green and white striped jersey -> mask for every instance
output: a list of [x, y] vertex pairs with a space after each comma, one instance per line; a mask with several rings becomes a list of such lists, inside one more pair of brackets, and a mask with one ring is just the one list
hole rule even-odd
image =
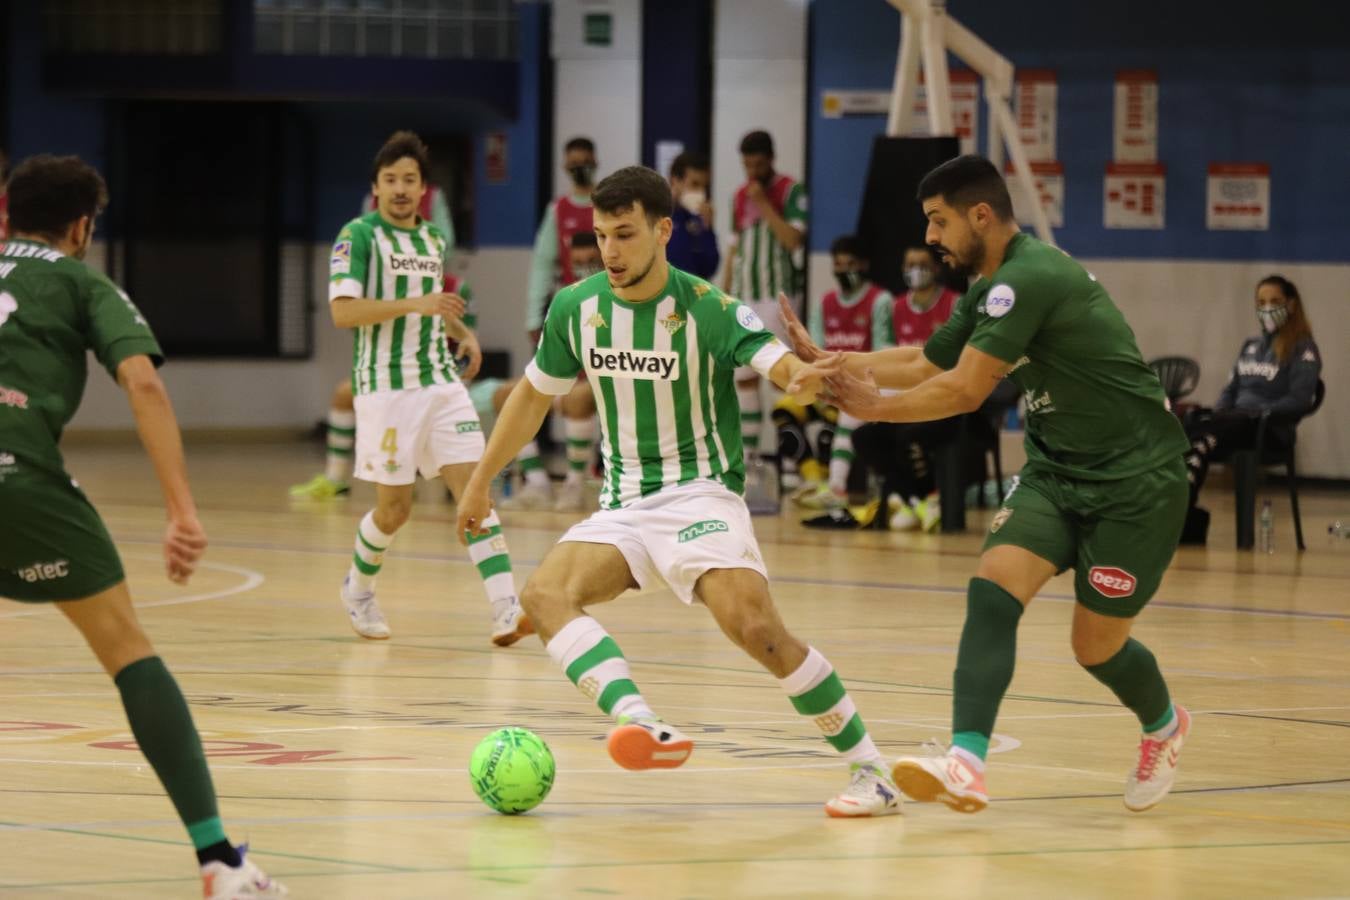
[[[423, 220], [413, 229], [398, 228], [383, 220], [377, 211], [350, 221], [339, 233], [330, 256], [329, 300], [344, 297], [394, 301], [442, 291], [445, 238], [436, 226]], [[413, 314], [355, 329], [353, 364], [353, 392], [360, 395], [383, 391], [394, 391], [459, 381], [447, 345], [444, 321], [439, 317]]]
[[[748, 184], [740, 187], [733, 196], [730, 220], [729, 246], [735, 249], [727, 262], [732, 268], [731, 290], [734, 295], [750, 301], [775, 300], [780, 291], [799, 301], [805, 288], [803, 275], [805, 256], [803, 251], [792, 252], [780, 243], [757, 205], [748, 198]], [[764, 188], [768, 201], [785, 221], [802, 232], [807, 230], [807, 198], [805, 187], [788, 176], [777, 173]]]
[[738, 494], [743, 491], [745, 475], [739, 410], [733, 375], [738, 366], [751, 365], [764, 376], [788, 351], [764, 326], [753, 310], [704, 281], [671, 266], [666, 287], [650, 300], [633, 303], [615, 297], [604, 271], [559, 291], [551, 302], [536, 356], [525, 373], [537, 390], [554, 395], [566, 393], [583, 370], [597, 401], [605, 475], [600, 501], [601, 508], [616, 509], [670, 487], [702, 479], [717, 482]]

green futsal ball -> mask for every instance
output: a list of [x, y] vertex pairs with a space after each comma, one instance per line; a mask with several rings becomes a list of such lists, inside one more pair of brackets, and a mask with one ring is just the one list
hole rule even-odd
[[469, 767], [470, 780], [476, 794], [485, 804], [503, 815], [514, 815], [529, 811], [544, 801], [553, 785], [556, 770], [554, 758], [547, 744], [531, 731], [522, 728], [508, 727], [497, 730], [480, 741], [472, 755]]

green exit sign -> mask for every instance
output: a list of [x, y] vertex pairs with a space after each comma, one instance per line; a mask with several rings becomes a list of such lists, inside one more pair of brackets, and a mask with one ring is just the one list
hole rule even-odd
[[592, 46], [610, 46], [612, 42], [613, 20], [612, 13], [587, 13], [584, 17], [584, 44]]

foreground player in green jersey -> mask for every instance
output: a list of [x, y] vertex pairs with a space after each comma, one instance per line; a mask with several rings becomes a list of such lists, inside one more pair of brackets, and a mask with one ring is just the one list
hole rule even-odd
[[[664, 252], [671, 233], [671, 191], [664, 177], [635, 165], [601, 180], [593, 195], [594, 225], [606, 270], [560, 291], [550, 306], [537, 352], [499, 416], [489, 443], [459, 506], [459, 531], [473, 535], [483, 531], [492, 514], [487, 486], [493, 477], [536, 432], [554, 396], [565, 395], [583, 370], [595, 395], [600, 417], [605, 473], [599, 512], [569, 530], [532, 574], [521, 600], [552, 657], [576, 686], [618, 722], [607, 743], [613, 760], [629, 770], [680, 766], [692, 753], [693, 741], [658, 718], [638, 691], [618, 645], [584, 608], [613, 599], [625, 591], [667, 584], [683, 603], [703, 602], [725, 633], [776, 677], [798, 712], [812, 720], [851, 766], [851, 785], [825, 805], [836, 818], [899, 813], [899, 796], [859, 715], [829, 661], [786, 631], [770, 596], [765, 568], [742, 494], [745, 471], [733, 372], [745, 364], [783, 387], [804, 364], [770, 334], [753, 310], [701, 280], [668, 265]], [[805, 402], [814, 398], [814, 387], [799, 387]]]
[[[446, 336], [456, 338], [462, 349], [481, 361], [474, 334], [463, 322], [464, 298], [444, 291], [445, 235], [417, 214], [430, 167], [427, 148], [414, 132], [394, 133], [377, 152], [372, 168], [372, 190], [378, 209], [344, 225], [331, 251], [329, 283], [330, 313], [337, 327], [354, 329], [355, 477], [376, 484], [376, 505], [358, 524], [352, 561], [339, 593], [353, 629], [364, 638], [383, 641], [391, 632], [376, 599], [375, 582], [393, 538], [410, 517], [415, 477], [440, 478], [457, 499], [485, 447], [482, 428], [471, 398], [454, 365]], [[517, 597], [506, 539], [495, 516], [486, 526], [488, 534], [470, 543], [469, 554], [479, 573], [491, 608], [493, 644], [507, 647], [532, 630]], [[470, 379], [477, 371], [473, 364], [463, 373]]]
[[[922, 348], [899, 348], [819, 359], [814, 369], [838, 373], [831, 383], [841, 407], [866, 421], [921, 422], [976, 410], [1005, 375], [1025, 391], [1028, 463], [993, 520], [976, 575], [971, 581], [954, 682], [953, 747], [943, 757], [901, 759], [894, 776], [908, 797], [974, 813], [987, 805], [983, 763], [1000, 703], [1013, 675], [1017, 625], [1025, 607], [1053, 574], [1072, 568], [1076, 571], [1072, 645], [1076, 660], [1138, 716], [1143, 732], [1137, 765], [1127, 778], [1123, 802], [1132, 811], [1146, 810], [1164, 798], [1174, 782], [1179, 752], [1190, 728], [1190, 715], [1173, 702], [1152, 652], [1129, 635], [1135, 618], [1155, 593], [1181, 536], [1189, 487], [1182, 458], [1188, 444], [1157, 379], [1140, 355], [1133, 333], [1103, 287], [1067, 254], [1018, 231], [1005, 182], [991, 163], [980, 157], [964, 156], [943, 164], [924, 177], [918, 192], [928, 223], [926, 240], [959, 274], [980, 276], [957, 304], [951, 318]], [[797, 321], [789, 331], [804, 359], [820, 355]], [[877, 385], [908, 390], [900, 396], [881, 396]]]
[[168, 522], [164, 538], [164, 556], [169, 580], [185, 585], [207, 547], [188, 481], [179, 432], [169, 397], [155, 369], [164, 359], [147, 322], [121, 289], [80, 262], [89, 247], [95, 219], [108, 199], [100, 174], [76, 157], [31, 157], [16, 168], [8, 183], [12, 236], [0, 248], [0, 596], [31, 603], [52, 603], [77, 627], [117, 687], [136, 743], [165, 787], [196, 849], [206, 900], [285, 896], [285, 889], [265, 875], [226, 838], [200, 739], [181, 691], [137, 621], [118, 554], [98, 513], [65, 470], [58, 444], [62, 430], [78, 408], [86, 381], [86, 353], [90, 351], [126, 392], [143, 445], [154, 466], [164, 496]]

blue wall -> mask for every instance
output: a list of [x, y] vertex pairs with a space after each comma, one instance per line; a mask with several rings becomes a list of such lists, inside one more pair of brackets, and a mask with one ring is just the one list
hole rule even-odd
[[[1329, 15], [1334, 6], [1302, 0], [1285, 0], [1276, 16], [1265, 3], [1132, 3], [1128, 23], [1093, 5], [1031, 0], [1012, 5], [969, 0], [949, 0], [947, 10], [1021, 68], [1055, 68], [1059, 85], [1058, 155], [1065, 168], [1065, 224], [1055, 236], [1071, 252], [1091, 257], [1253, 259], [1350, 261], [1350, 183], [1345, 164], [1350, 150], [1350, 25]], [[874, 0], [816, 0], [811, 9], [812, 82], [810, 86], [812, 250], [825, 251], [834, 236], [854, 229], [872, 137], [885, 131], [884, 117], [826, 120], [819, 115], [823, 89], [889, 89], [894, 75], [900, 17], [892, 7]], [[1108, 230], [1103, 227], [1103, 177], [1112, 153], [1114, 73], [1124, 68], [1154, 68], [1159, 74], [1159, 161], [1167, 166], [1165, 230]], [[1271, 229], [1266, 232], [1212, 232], [1205, 229], [1206, 165], [1218, 161], [1271, 163]], [[981, 152], [988, 117], [980, 104]]]
[[[310, 160], [318, 196], [313, 240], [327, 241], [355, 214], [368, 187], [369, 163], [380, 142], [395, 129], [408, 128], [426, 133], [471, 133], [476, 205], [476, 245], [530, 245], [541, 211], [538, 207], [538, 137], [540, 68], [547, 52], [547, 11], [541, 3], [518, 6], [521, 30], [518, 117], [512, 122], [482, 104], [427, 101], [372, 102], [368, 100], [299, 102], [291, 104], [313, 131], [315, 158]], [[38, 152], [76, 153], [102, 169], [105, 160], [107, 100], [74, 98], [45, 90], [42, 83], [37, 3], [7, 4], [11, 54], [3, 61], [8, 89], [5, 106], [11, 145], [8, 150], [12, 162]], [[484, 136], [488, 131], [506, 131], [509, 142], [509, 180], [503, 185], [488, 185], [483, 170]]]

